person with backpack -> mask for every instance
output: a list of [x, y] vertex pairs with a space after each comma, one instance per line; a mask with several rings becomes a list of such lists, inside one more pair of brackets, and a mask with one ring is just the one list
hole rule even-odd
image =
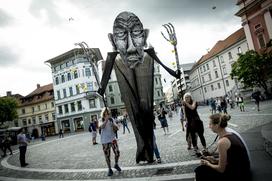
[[98, 122], [96, 118], [93, 118], [89, 126], [89, 132], [93, 133], [92, 134], [92, 139], [93, 145], [94, 145], [98, 144], [96, 140], [97, 136]]
[[257, 107], [257, 111], [260, 111], [259, 104], [259, 103], [261, 99], [260, 96], [261, 98], [261, 93], [259, 90], [257, 91], [253, 93], [252, 93], [251, 97], [255, 100], [255, 103]]
[[5, 136], [5, 138], [3, 142], [3, 154], [4, 152], [3, 157], [7, 156], [6, 155], [7, 148], [9, 151], [11, 156], [13, 153], [11, 147], [11, 141], [12, 141], [10, 136]]

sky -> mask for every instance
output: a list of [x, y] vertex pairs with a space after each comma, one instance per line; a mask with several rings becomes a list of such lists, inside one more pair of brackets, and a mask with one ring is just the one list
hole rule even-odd
[[[43, 62], [75, 48], [79, 48], [73, 44], [84, 41], [92, 48], [99, 48], [105, 60], [108, 52], [112, 51], [112, 46], [108, 39], [108, 33], [112, 33], [112, 29], [114, 20], [118, 14], [124, 11], [128, 11], [132, 12], [138, 16], [142, 22], [144, 27], [150, 30], [149, 36], [147, 40], [154, 48], [162, 62], [174, 70], [173, 63], [175, 60], [175, 56], [173, 52], [173, 46], [162, 37], [161, 31], [167, 36], [167, 32], [162, 25], [170, 22], [174, 25], [178, 42], [177, 47], [180, 64], [197, 62], [210, 49], [215, 45], [217, 41], [225, 39], [241, 27], [241, 19], [234, 15], [239, 9], [235, 2], [238, 0], [0, 0], [0, 96], [5, 96], [7, 91], [12, 91], [12, 94], [20, 94], [25, 96], [35, 90], [37, 84], [44, 85], [52, 83], [52, 79], [51, 68]], [[163, 81], [164, 91], [170, 84], [170, 80], [174, 79], [161, 68], [162, 80], [166, 79], [166, 82]]]

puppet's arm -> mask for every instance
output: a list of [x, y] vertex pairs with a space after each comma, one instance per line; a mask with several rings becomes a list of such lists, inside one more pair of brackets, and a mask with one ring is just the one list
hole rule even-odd
[[180, 78], [181, 73], [179, 69], [176, 71], [174, 71], [163, 64], [159, 59], [156, 54], [154, 50], [154, 48], [148, 48], [150, 49], [146, 49], [145, 52], [158, 63], [171, 75], [178, 79]]
[[101, 82], [101, 86], [98, 90], [97, 92], [102, 96], [104, 95], [106, 88], [107, 85], [110, 78], [110, 77], [112, 70], [115, 60], [116, 56], [117, 56], [118, 52], [109, 52], [107, 56], [106, 63], [105, 61], [105, 66], [102, 77]]

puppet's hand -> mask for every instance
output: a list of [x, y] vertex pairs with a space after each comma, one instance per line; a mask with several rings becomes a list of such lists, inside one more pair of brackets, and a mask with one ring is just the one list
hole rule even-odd
[[180, 78], [181, 74], [181, 72], [178, 68], [178, 70], [176, 70], [177, 77]]
[[103, 93], [102, 88], [99, 88], [97, 92], [100, 96], [103, 96]]

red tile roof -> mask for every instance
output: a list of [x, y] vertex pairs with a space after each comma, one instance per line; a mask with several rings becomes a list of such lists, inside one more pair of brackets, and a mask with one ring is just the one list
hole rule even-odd
[[219, 40], [209, 52], [201, 57], [198, 61], [193, 67], [192, 69], [193, 69], [198, 65], [199, 65], [208, 60], [212, 57], [217, 55], [221, 52], [238, 42], [246, 38], [243, 27], [241, 28], [235, 32], [228, 37], [224, 40]]

